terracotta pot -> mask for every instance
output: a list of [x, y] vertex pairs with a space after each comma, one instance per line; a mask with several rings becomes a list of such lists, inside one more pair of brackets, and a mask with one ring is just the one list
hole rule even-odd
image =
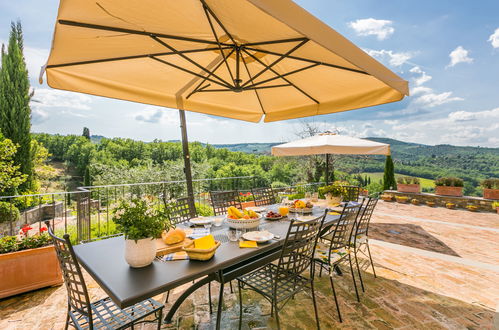
[[131, 240], [125, 239], [125, 260], [131, 267], [135, 268], [139, 268], [147, 266], [151, 264], [156, 256], [156, 244], [155, 239], [147, 238], [134, 241], [136, 240]]
[[428, 201], [426, 202], [427, 206], [434, 207], [435, 206], [435, 202], [431, 201]]
[[463, 195], [463, 187], [440, 186], [439, 186], [436, 186], [435, 190], [435, 194], [437, 195], [450, 196], [462, 197]]
[[445, 204], [446, 208], [451, 209], [455, 209], [456, 205], [454, 204], [446, 204], [446, 206]]
[[249, 201], [245, 202], [241, 202], [241, 204], [242, 208], [253, 207], [255, 206], [255, 202], [253, 201]]
[[420, 184], [397, 184], [397, 191], [407, 193], [419, 193], [420, 191]]
[[499, 200], [499, 189], [490, 189], [484, 188], [483, 191], [483, 198], [486, 199], [490, 199]]
[[391, 196], [381, 196], [381, 199], [384, 201], [389, 202], [393, 202], [393, 197]]
[[496, 210], [497, 214], [499, 214], [499, 206], [495, 208], [497, 209]]
[[0, 254], [0, 298], [3, 298], [41, 288], [51, 286], [61, 285], [63, 281], [59, 264], [53, 245], [39, 248], [26, 250], [4, 254]]
[[412, 199], [411, 202], [413, 205], [419, 205], [420, 204], [419, 200], [415, 199]]
[[399, 203], [406, 203], [410, 200], [408, 198], [404, 198], [396, 197], [396, 201]]

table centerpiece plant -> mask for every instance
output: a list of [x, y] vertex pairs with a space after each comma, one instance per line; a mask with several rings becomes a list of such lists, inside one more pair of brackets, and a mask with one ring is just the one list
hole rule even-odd
[[157, 203], [155, 203], [152, 197], [147, 196], [142, 198], [134, 198], [130, 200], [120, 200], [114, 210], [113, 221], [117, 224], [117, 228], [125, 235], [125, 259], [130, 266], [136, 268], [144, 267], [150, 265], [156, 256], [156, 245], [155, 238], [159, 236], [166, 227], [167, 217], [165, 210]]
[[341, 203], [346, 192], [345, 188], [340, 184], [336, 182], [333, 184], [319, 188], [319, 193], [326, 198], [326, 201], [328, 205], [337, 205]]

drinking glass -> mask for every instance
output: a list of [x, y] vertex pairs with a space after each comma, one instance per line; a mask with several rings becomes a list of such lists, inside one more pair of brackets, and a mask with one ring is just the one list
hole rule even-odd
[[211, 231], [212, 223], [210, 222], [205, 224], [204, 223], [204, 228], [208, 229], [211, 233]]
[[227, 236], [229, 240], [233, 242], [238, 241], [241, 236], [242, 233], [241, 230], [231, 229], [230, 228], [227, 232]]
[[218, 227], [222, 225], [224, 219], [220, 217], [219, 218], [215, 218], [213, 223], [215, 227]]

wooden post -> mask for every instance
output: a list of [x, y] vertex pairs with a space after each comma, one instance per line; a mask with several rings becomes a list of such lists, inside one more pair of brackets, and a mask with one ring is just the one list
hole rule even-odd
[[181, 133], [182, 137], [182, 144], [184, 160], [184, 174], [185, 172], [187, 190], [189, 207], [190, 209], [190, 213], [191, 217], [195, 217], [195, 212], [194, 193], [193, 188], [191, 167], [189, 150], [186, 124], [185, 111], [183, 110], [179, 110], [180, 120]]

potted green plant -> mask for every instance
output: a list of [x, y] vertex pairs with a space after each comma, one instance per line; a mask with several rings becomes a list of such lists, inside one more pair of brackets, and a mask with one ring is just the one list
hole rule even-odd
[[118, 229], [125, 235], [125, 259], [130, 266], [136, 268], [144, 267], [150, 265], [156, 256], [156, 244], [155, 240], [161, 233], [165, 227], [166, 217], [165, 212], [158, 207], [158, 203], [154, 203], [152, 198], [148, 197], [144, 197], [140, 199], [124, 200], [119, 201], [118, 205], [114, 210], [114, 215], [113, 219]]
[[490, 179], [482, 180], [481, 185], [483, 188], [483, 198], [488, 199], [490, 199], [499, 200], [499, 178], [492, 178]]
[[327, 204], [330, 205], [337, 205], [341, 203], [343, 198], [343, 196], [346, 192], [344, 187], [338, 183], [334, 183], [332, 184], [324, 187], [320, 187], [319, 190], [320, 195], [323, 195], [326, 199]]
[[453, 177], [444, 177], [442, 178], [438, 178], [435, 182], [436, 187], [435, 188], [435, 194], [437, 195], [450, 196], [454, 196], [459, 197], [463, 196], [463, 190], [464, 182], [462, 179]]
[[30, 231], [35, 231], [31, 226], [26, 225], [21, 228], [19, 235], [15, 236], [5, 236], [0, 239], [0, 299], [22, 293], [49, 286], [61, 285], [63, 282], [62, 276], [56, 254], [50, 236], [46, 233], [47, 227], [41, 227], [36, 235], [30, 235]]
[[405, 176], [407, 177], [398, 177], [397, 180], [397, 191], [407, 193], [419, 193], [420, 191], [420, 182], [419, 178]]

